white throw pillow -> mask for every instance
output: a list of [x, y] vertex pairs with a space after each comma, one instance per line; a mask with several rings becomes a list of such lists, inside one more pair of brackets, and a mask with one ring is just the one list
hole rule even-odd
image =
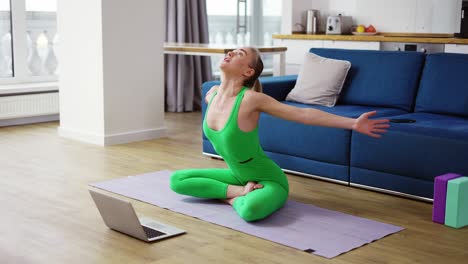
[[286, 97], [286, 101], [293, 101], [308, 104], [313, 104], [333, 107], [337, 101], [348, 72], [351, 67], [351, 63], [348, 61], [325, 58], [309, 52], [307, 51], [303, 65], [301, 67], [295, 86]]

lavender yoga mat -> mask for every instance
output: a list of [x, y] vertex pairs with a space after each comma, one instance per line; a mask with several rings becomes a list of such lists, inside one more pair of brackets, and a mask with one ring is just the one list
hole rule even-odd
[[194, 198], [174, 193], [169, 187], [169, 180], [171, 172], [167, 170], [90, 184], [92, 186], [132, 198], [212, 223], [223, 226], [278, 243], [328, 258], [334, 257], [396, 232], [403, 230], [403, 228], [310, 205], [289, 200], [284, 207], [264, 220], [253, 222], [244, 222], [229, 205], [216, 200]]

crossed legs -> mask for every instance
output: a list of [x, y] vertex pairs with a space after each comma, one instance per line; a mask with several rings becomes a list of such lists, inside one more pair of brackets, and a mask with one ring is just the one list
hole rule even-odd
[[271, 214], [283, 206], [287, 199], [288, 193], [282, 186], [273, 181], [249, 182], [244, 185], [235, 177], [229, 169], [191, 169], [187, 170], [180, 170], [173, 173], [170, 186], [172, 190], [180, 194], [188, 195], [201, 198], [223, 199], [231, 204], [240, 217], [247, 221], [252, 221], [262, 219]]

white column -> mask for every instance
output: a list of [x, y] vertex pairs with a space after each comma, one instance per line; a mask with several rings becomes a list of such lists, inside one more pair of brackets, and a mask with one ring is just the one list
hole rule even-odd
[[164, 23], [164, 1], [142, 0], [137, 1], [117, 0], [60, 0], [58, 4], [58, 30], [60, 37], [60, 44], [58, 52], [60, 67], [59, 85], [60, 89], [60, 123], [59, 132], [61, 136], [101, 145], [109, 145], [156, 138], [165, 136], [166, 130], [164, 123], [164, 72], [163, 45], [165, 28]]

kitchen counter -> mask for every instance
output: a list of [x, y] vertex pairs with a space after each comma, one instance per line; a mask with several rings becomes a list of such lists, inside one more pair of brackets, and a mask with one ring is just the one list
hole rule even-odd
[[[218, 54], [223, 55], [230, 51], [234, 50], [239, 46], [235, 45], [227, 45], [211, 44], [189, 43], [184, 43], [164, 42], [164, 54], [190, 55], [209, 56]], [[263, 46], [257, 46], [258, 49], [262, 54], [279, 55], [279, 59], [278, 63], [279, 67], [277, 70], [274, 70], [274, 75], [285, 75], [285, 54], [287, 50], [287, 47], [279, 46], [273, 46], [265, 45]]]
[[337, 35], [315, 34], [275, 34], [271, 37], [274, 39], [280, 39], [303, 40], [324, 40], [347, 41], [355, 41], [378, 42], [395, 42], [418, 43], [448, 44], [457, 44], [468, 45], [468, 39], [457, 38], [451, 37], [439, 37], [440, 35], [436, 34], [432, 34], [432, 35], [437, 37], [431, 37], [431, 33], [418, 36], [418, 34], [414, 34], [398, 35], [387, 34], [383, 35], [379, 34], [371, 36], [359, 35]]
[[[189, 55], [205, 55], [220, 54], [224, 54], [239, 47], [236, 45], [211, 44], [189, 43], [164, 42], [164, 50], [166, 54], [184, 54], [184, 52]], [[270, 46], [267, 45], [263, 46], [257, 46], [258, 50], [262, 53], [275, 54], [280, 54], [284, 53], [287, 49], [286, 47]]]

